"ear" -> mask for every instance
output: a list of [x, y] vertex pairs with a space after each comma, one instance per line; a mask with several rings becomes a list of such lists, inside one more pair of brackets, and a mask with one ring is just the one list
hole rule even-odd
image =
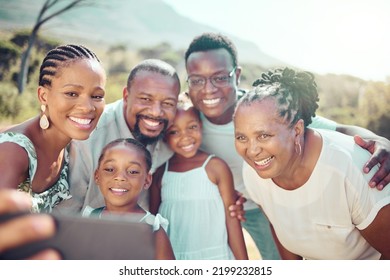
[[37, 90], [37, 92], [38, 98], [41, 104], [46, 105], [47, 103], [48, 89], [46, 87], [40, 86], [39, 86]]
[[303, 135], [305, 131], [304, 121], [301, 119], [297, 121], [297, 122], [294, 126], [294, 130], [295, 136], [294, 134], [295, 141], [294, 141], [295, 143], [300, 142], [300, 140]]
[[152, 182], [152, 173], [150, 172], [148, 172], [147, 177], [146, 175], [145, 182], [143, 187], [146, 191], [149, 188]]
[[95, 170], [94, 174], [94, 178], [96, 185], [99, 185], [99, 181], [98, 170]]
[[129, 94], [127, 88], [128, 87], [124, 87], [122, 92], [123, 94], [123, 98], [124, 102], [127, 102], [128, 94]]
[[236, 69], [235, 73], [236, 77], [236, 85], [238, 86], [240, 83], [241, 72], [242, 70], [241, 66], [237, 66]]

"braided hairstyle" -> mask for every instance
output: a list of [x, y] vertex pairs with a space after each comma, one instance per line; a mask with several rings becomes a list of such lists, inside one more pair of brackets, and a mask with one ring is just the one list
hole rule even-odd
[[52, 78], [56, 76], [58, 72], [61, 67], [65, 67], [71, 63], [77, 60], [86, 59], [91, 59], [95, 60], [100, 63], [100, 61], [94, 52], [85, 47], [81, 45], [63, 45], [55, 48], [49, 51], [43, 61], [40, 68], [39, 81], [39, 86], [51, 86]]
[[152, 164], [152, 159], [151, 154], [142, 143], [135, 139], [131, 138], [121, 138], [114, 140], [107, 144], [103, 149], [99, 157], [98, 162], [98, 167], [99, 167], [104, 156], [107, 150], [115, 146], [122, 144], [126, 146], [134, 147], [139, 151], [143, 153], [145, 157], [145, 161], [147, 166], [147, 172], [149, 172], [151, 168]]
[[305, 71], [295, 71], [286, 67], [282, 69], [271, 70], [262, 74], [260, 78], [253, 82], [254, 89], [247, 93], [240, 99], [237, 107], [241, 104], [249, 104], [255, 101], [260, 101], [266, 98], [274, 98], [279, 108], [279, 116], [285, 119], [289, 123], [291, 128], [299, 119], [303, 119], [306, 128], [312, 121], [312, 117], [315, 117], [315, 112], [318, 107], [317, 103], [319, 99], [317, 90], [317, 86], [314, 80], [314, 76], [312, 73]]
[[187, 63], [188, 58], [192, 53], [196, 52], [200, 52], [219, 49], [226, 49], [231, 56], [234, 68], [238, 65], [237, 52], [236, 48], [232, 41], [227, 37], [221, 34], [215, 33], [203, 33], [193, 39], [185, 53], [185, 62]]

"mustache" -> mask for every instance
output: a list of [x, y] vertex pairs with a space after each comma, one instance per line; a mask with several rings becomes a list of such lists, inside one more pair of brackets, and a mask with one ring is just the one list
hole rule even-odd
[[[165, 119], [159, 118], [150, 117], [145, 115], [140, 114], [136, 114], [136, 121], [134, 129], [134, 131], [132, 131], [133, 135], [135, 138], [146, 146], [150, 144], [154, 144], [155, 143], [161, 139], [163, 139], [168, 127], [169, 121]], [[139, 124], [139, 123], [141, 119], [146, 119], [156, 121], [163, 123], [163, 128], [160, 134], [155, 137], [151, 137], [143, 134], [140, 129]]]
[[141, 119], [145, 119], [155, 121], [162, 123], [163, 123], [164, 127], [168, 126], [169, 121], [168, 120], [163, 118], [159, 118], [151, 117], [146, 115], [140, 114], [136, 114], [136, 116], [137, 124], [140, 120]]

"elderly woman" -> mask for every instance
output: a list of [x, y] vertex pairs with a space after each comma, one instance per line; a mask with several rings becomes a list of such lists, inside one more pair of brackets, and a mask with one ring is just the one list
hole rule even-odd
[[286, 68], [262, 74], [262, 78], [254, 83], [255, 89], [244, 96], [237, 105], [234, 117], [236, 150], [246, 160], [243, 169], [244, 182], [252, 199], [263, 209], [272, 224], [282, 258], [287, 259], [390, 259], [390, 187], [380, 191], [368, 186], [370, 175], [363, 173], [363, 166], [370, 156], [368, 152], [355, 144], [352, 137], [331, 131], [307, 128], [317, 108], [318, 95], [313, 74], [306, 72], [299, 72]]

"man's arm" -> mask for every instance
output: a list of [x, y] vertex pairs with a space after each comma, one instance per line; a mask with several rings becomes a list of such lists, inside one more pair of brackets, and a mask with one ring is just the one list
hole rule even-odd
[[379, 169], [374, 175], [368, 184], [372, 187], [377, 187], [377, 189], [382, 190], [390, 181], [390, 142], [389, 140], [374, 133], [367, 129], [361, 127], [350, 125], [337, 124], [336, 131], [345, 134], [353, 136], [356, 144], [369, 151], [372, 155], [369, 160], [365, 165], [363, 172], [368, 173], [375, 165], [379, 164]]

